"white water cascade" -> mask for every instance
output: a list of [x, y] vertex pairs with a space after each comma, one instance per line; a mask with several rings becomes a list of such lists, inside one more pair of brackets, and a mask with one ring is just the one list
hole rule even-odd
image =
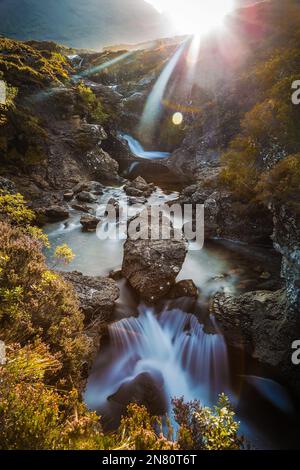
[[214, 404], [218, 394], [229, 390], [229, 372], [227, 358], [227, 351], [224, 339], [220, 334], [208, 334], [194, 315], [187, 314], [178, 309], [166, 311], [157, 316], [151, 309], [141, 306], [138, 318], [133, 317], [119, 321], [109, 327], [110, 347], [114, 358], [99, 381], [99, 375], [90, 377], [86, 393], [85, 400], [90, 408], [101, 410], [109, 396], [116, 393], [124, 384], [129, 384], [142, 374], [146, 373], [162, 384], [163, 391], [162, 402], [165, 398], [170, 407], [172, 397], [184, 397], [185, 401], [199, 398], [203, 404]]

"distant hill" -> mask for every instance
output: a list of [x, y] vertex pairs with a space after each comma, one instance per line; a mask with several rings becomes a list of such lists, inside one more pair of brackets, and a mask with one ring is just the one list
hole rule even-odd
[[[134, 44], [177, 34], [165, 16], [159, 14], [151, 5], [143, 0], [12, 0], [0, 0], [0, 34], [17, 39], [49, 40], [77, 48], [86, 48], [99, 49], [104, 46], [116, 44]], [[253, 4], [253, 0], [237, 0], [237, 5]]]
[[98, 49], [103, 46], [118, 43], [136, 43], [168, 35], [173, 33], [172, 29], [164, 17], [159, 14], [151, 5], [141, 0], [11, 0], [0, 0], [0, 33], [6, 36], [19, 39], [51, 40], [66, 45], [81, 48], [93, 48]]

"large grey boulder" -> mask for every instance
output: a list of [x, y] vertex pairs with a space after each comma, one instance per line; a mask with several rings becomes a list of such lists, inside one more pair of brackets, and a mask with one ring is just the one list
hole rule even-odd
[[[155, 303], [169, 292], [173, 286], [185, 260], [187, 249], [187, 244], [183, 236], [177, 237], [171, 232], [171, 239], [153, 239], [150, 237], [143, 237], [136, 239], [129, 237], [124, 246], [124, 254], [122, 270], [124, 276], [138, 293], [141, 298], [151, 303]], [[170, 223], [164, 217], [161, 225]], [[131, 223], [135, 220], [129, 222], [129, 229]]]

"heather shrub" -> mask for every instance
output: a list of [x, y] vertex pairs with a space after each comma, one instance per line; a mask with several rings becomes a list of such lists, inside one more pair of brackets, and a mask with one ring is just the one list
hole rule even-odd
[[82, 366], [88, 353], [88, 341], [83, 332], [83, 315], [79, 308], [78, 302], [70, 285], [63, 281], [61, 277], [47, 268], [41, 249], [41, 242], [33, 239], [20, 228], [12, 227], [3, 221], [0, 225], [0, 338], [8, 343], [17, 342], [23, 345], [37, 337], [41, 337], [50, 347], [52, 353], [60, 352], [62, 356], [62, 368], [59, 375], [69, 385], [72, 381], [75, 385], [80, 380]]

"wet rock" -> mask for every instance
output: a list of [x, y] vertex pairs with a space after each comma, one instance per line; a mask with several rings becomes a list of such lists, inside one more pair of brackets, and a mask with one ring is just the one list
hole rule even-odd
[[82, 191], [76, 195], [77, 200], [84, 203], [93, 203], [97, 202], [97, 198], [94, 195], [87, 191]]
[[143, 106], [146, 98], [146, 94], [141, 92], [135, 92], [128, 97], [123, 100], [123, 104], [125, 112], [133, 113], [135, 114], [140, 113], [141, 109], [143, 109]]
[[64, 207], [58, 205], [54, 205], [44, 209], [44, 214], [48, 221], [53, 222], [57, 222], [62, 221], [68, 218], [69, 216], [69, 211]]
[[74, 203], [70, 206], [75, 210], [76, 210], [80, 212], [89, 213], [93, 211], [93, 208], [85, 204], [75, 203]]
[[271, 206], [271, 211], [273, 215], [273, 220], [274, 228], [272, 237], [275, 249], [282, 255], [282, 263], [281, 274], [285, 281], [288, 302], [296, 311], [300, 311], [300, 235], [300, 216], [298, 211], [286, 205], [282, 205], [276, 206]]
[[158, 372], [151, 374], [147, 372], [140, 373], [133, 381], [123, 383], [116, 393], [108, 398], [109, 401], [113, 401], [123, 406], [124, 412], [130, 403], [135, 403], [146, 407], [151, 415], [160, 416], [165, 415], [169, 411], [164, 389], [164, 381], [161, 373], [157, 371]]
[[180, 298], [184, 297], [197, 298], [199, 294], [199, 290], [195, 284], [192, 280], [183, 280], [177, 283], [176, 283], [174, 287], [173, 287], [168, 295], [168, 297], [169, 297], [173, 299]]
[[184, 190], [180, 198], [180, 204], [202, 204], [205, 208], [205, 235], [206, 239], [214, 238], [216, 237], [250, 243], [270, 243], [273, 227], [272, 216], [269, 210], [261, 204], [255, 204], [243, 202], [239, 200], [230, 191], [203, 188], [201, 184], [197, 184], [188, 187]]
[[99, 146], [103, 140], [107, 139], [107, 135], [102, 127], [96, 124], [92, 124], [82, 123], [78, 129], [73, 129], [73, 141], [70, 141], [69, 144], [74, 147], [79, 149], [84, 152], [92, 150], [95, 147]]
[[79, 299], [81, 308], [85, 315], [85, 322], [89, 323], [93, 320], [97, 319], [97, 321], [104, 324], [110, 321], [113, 314], [115, 303], [119, 296], [119, 289], [116, 283], [113, 279], [102, 277], [93, 277], [85, 276], [78, 272], [72, 272], [63, 274], [64, 279], [72, 284]]
[[142, 196], [143, 197], [129, 197], [128, 200], [129, 205], [142, 205], [146, 204], [147, 200], [146, 198]]
[[276, 371], [282, 378], [290, 383], [296, 390], [300, 391], [300, 376], [291, 362], [291, 348], [292, 342], [300, 337], [300, 321], [294, 311], [289, 306], [286, 291], [283, 289], [275, 292], [265, 291], [252, 292], [236, 296], [223, 293], [216, 294], [211, 303], [211, 311], [216, 317], [229, 343], [236, 347], [244, 347], [256, 359], [265, 365], [276, 367]]
[[64, 200], [69, 201], [71, 201], [73, 199], [74, 195], [75, 194], [71, 191], [66, 191], [68, 192], [65, 192], [63, 196]]
[[104, 191], [103, 192], [104, 187], [101, 183], [95, 182], [93, 182], [92, 185], [91, 189], [92, 193], [98, 196], [101, 195], [103, 195]]
[[89, 191], [91, 188], [91, 184], [87, 182], [80, 182], [74, 187], [73, 187], [72, 191], [75, 195], [84, 191]]
[[126, 187], [126, 193], [128, 196], [140, 198], [143, 197], [143, 192], [140, 190], [136, 188], [132, 187], [128, 187], [127, 189]]
[[92, 232], [96, 231], [98, 225], [100, 221], [101, 220], [96, 217], [87, 215], [82, 217], [81, 216], [80, 222], [82, 226], [82, 230], [85, 232]]
[[109, 277], [114, 280], [117, 281], [121, 280], [123, 277], [122, 269], [120, 268], [121, 269], [114, 270], [110, 272]]
[[137, 197], [143, 197], [147, 198], [150, 197], [152, 193], [155, 189], [155, 185], [152, 183], [148, 184], [145, 179], [139, 176], [133, 181], [128, 182], [125, 186], [124, 189], [126, 193], [128, 196]]
[[86, 157], [88, 165], [90, 168], [94, 178], [98, 181], [104, 183], [108, 183], [112, 184], [119, 183], [120, 179], [118, 173], [119, 169], [119, 165], [117, 161], [113, 159], [110, 155], [101, 148], [96, 148], [88, 152]]
[[[149, 302], [154, 303], [167, 294], [173, 286], [185, 260], [187, 249], [187, 245], [181, 233], [177, 234], [171, 232], [171, 238], [165, 240], [157, 239], [154, 235], [153, 239], [148, 235], [153, 235], [147, 225], [146, 227], [142, 227], [137, 239], [128, 238], [124, 246], [124, 254], [122, 270], [124, 276], [143, 299]], [[167, 229], [170, 225], [170, 221], [164, 217], [160, 222], [160, 229], [166, 224]], [[129, 223], [129, 229], [131, 229], [131, 224], [137, 224], [137, 218], [133, 218]], [[157, 229], [154, 223], [154, 229]]]
[[1, 190], [7, 193], [13, 194], [17, 192], [17, 189], [14, 183], [8, 179], [0, 176], [0, 190]]

